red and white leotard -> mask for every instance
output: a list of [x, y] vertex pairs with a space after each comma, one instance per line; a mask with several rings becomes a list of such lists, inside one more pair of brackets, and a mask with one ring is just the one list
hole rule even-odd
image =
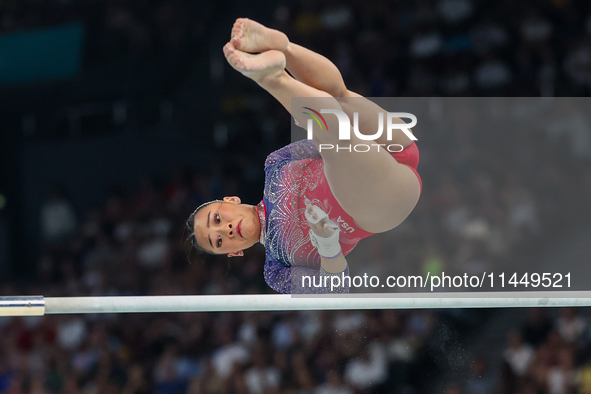
[[[271, 288], [282, 293], [328, 293], [331, 288], [302, 286], [302, 276], [317, 277], [321, 275], [320, 268], [321, 258], [308, 238], [309, 226], [305, 217], [306, 199], [322, 209], [340, 228], [339, 240], [343, 255], [347, 255], [360, 240], [373, 234], [358, 227], [352, 217], [345, 212], [339, 204], [331, 191], [324, 173], [324, 164], [321, 156], [312, 140], [303, 140], [291, 144], [270, 154], [265, 161], [265, 185], [263, 201], [257, 206], [261, 223], [261, 240], [266, 250], [266, 260], [264, 268], [265, 279]], [[407, 166], [413, 170], [422, 184], [417, 168], [419, 160], [419, 150], [414, 142], [402, 151], [391, 155], [399, 162]], [[348, 267], [344, 275], [349, 274]]]

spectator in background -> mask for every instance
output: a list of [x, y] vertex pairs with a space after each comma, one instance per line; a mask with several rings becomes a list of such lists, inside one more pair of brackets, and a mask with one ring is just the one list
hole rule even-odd
[[274, 366], [269, 365], [268, 360], [267, 360], [269, 356], [263, 347], [259, 346], [253, 353], [252, 360], [252, 366], [248, 369], [246, 371], [244, 375], [245, 384], [248, 389], [249, 394], [264, 394], [271, 390], [279, 388], [281, 377], [279, 370]]
[[212, 361], [217, 375], [222, 378], [226, 378], [230, 376], [234, 368], [235, 364], [242, 365], [248, 362], [250, 355], [249, 349], [242, 343], [234, 340], [234, 335], [230, 328], [221, 328], [218, 333], [221, 347], [212, 355]]
[[576, 384], [578, 388], [578, 393], [583, 394], [591, 394], [591, 359], [577, 371], [576, 378]]
[[345, 377], [346, 381], [356, 388], [361, 390], [376, 386], [386, 381], [387, 377], [387, 358], [382, 344], [375, 341], [361, 346], [360, 350], [361, 354], [358, 358], [350, 361], [345, 368]]
[[559, 333], [563, 340], [570, 344], [574, 343], [580, 338], [584, 331], [587, 325], [585, 319], [579, 316], [575, 308], [561, 308], [561, 315], [557, 321], [556, 327]]
[[567, 348], [565, 348], [560, 351], [557, 364], [548, 370], [547, 383], [547, 390], [548, 394], [571, 394], [576, 384], [576, 376], [572, 351]]
[[50, 191], [45, 202], [42, 206], [40, 217], [42, 242], [48, 245], [56, 246], [65, 241], [76, 230], [77, 222], [73, 206], [69, 201], [60, 187], [54, 186]]
[[566, 54], [563, 66], [564, 71], [568, 78], [576, 85], [580, 86], [591, 87], [591, 50], [589, 46], [589, 39], [587, 38], [575, 45], [572, 45], [570, 51]]
[[154, 381], [158, 394], [173, 394], [180, 391], [185, 391], [188, 381], [179, 375], [179, 350], [177, 344], [172, 343], [167, 345], [155, 366], [153, 376], [154, 374]]
[[504, 352], [504, 359], [508, 364], [512, 373], [518, 378], [523, 377], [527, 372], [533, 360], [535, 353], [531, 346], [523, 342], [521, 334], [517, 331], [512, 331], [507, 335], [508, 345]]

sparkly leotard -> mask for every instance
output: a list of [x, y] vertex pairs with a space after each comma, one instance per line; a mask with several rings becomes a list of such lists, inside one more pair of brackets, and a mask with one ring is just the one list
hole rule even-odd
[[[347, 255], [360, 240], [373, 234], [358, 227], [351, 216], [343, 210], [330, 190], [324, 171], [323, 159], [312, 140], [303, 140], [291, 144], [270, 154], [265, 161], [265, 186], [263, 199], [257, 207], [261, 224], [261, 242], [266, 248], [266, 259], [264, 269], [264, 276], [268, 286], [281, 293], [331, 293], [330, 287], [309, 285], [309, 283], [321, 284], [322, 276], [328, 274], [320, 268], [321, 258], [311, 243], [308, 232], [310, 231], [305, 215], [305, 202], [306, 198], [327, 213], [330, 219], [341, 227], [339, 239], [343, 255]], [[416, 170], [419, 158], [418, 149], [414, 143], [399, 153], [392, 154], [396, 160], [412, 169], [420, 179]], [[304, 285], [302, 280], [306, 275], [312, 279]], [[339, 292], [349, 292], [349, 287], [340, 288]], [[344, 271], [345, 276], [349, 275], [349, 268]]]

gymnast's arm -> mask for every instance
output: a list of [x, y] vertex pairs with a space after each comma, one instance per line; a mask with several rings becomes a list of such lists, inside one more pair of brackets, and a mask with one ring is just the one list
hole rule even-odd
[[339, 274], [343, 271], [348, 267], [347, 262], [345, 257], [341, 252], [338, 256], [329, 259], [321, 256], [321, 268], [325, 270], [329, 274]]
[[[322, 260], [341, 260], [340, 262], [335, 265], [321, 266], [320, 270], [299, 266], [293, 266], [289, 267], [276, 260], [273, 256], [267, 255], [264, 270], [264, 276], [267, 283], [270, 287], [279, 292], [285, 294], [294, 293], [316, 294], [335, 293], [348, 293], [350, 289], [350, 279], [343, 280], [344, 277], [349, 277], [349, 270], [345, 259], [341, 253], [342, 260], [340, 258], [330, 259], [326, 259], [322, 258]], [[337, 273], [334, 269], [342, 267], [344, 261], [344, 268]], [[336, 275], [339, 279], [332, 279]]]

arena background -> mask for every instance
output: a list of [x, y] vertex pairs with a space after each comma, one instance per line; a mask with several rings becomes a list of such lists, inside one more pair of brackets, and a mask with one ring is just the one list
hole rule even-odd
[[[0, 113], [4, 130], [0, 135], [0, 272], [2, 295], [42, 294], [47, 296], [271, 293], [262, 276], [263, 251], [257, 247], [240, 260], [189, 255], [183, 232], [184, 221], [198, 203], [227, 195], [240, 195], [245, 202], [256, 203], [261, 199], [265, 155], [289, 142], [291, 118], [266, 92], [227, 66], [221, 52], [235, 17], [245, 16], [286, 32], [291, 40], [324, 54], [338, 65], [350, 89], [371, 97], [528, 97], [581, 97], [577, 112], [565, 115], [562, 123], [520, 133], [504, 143], [508, 152], [492, 168], [482, 164], [491, 141], [466, 147], [464, 141], [477, 130], [461, 130], [449, 135], [421, 136], [423, 196], [394, 245], [399, 272], [409, 274], [487, 266], [563, 267], [589, 264], [591, 172], [588, 138], [591, 133], [587, 98], [591, 92], [591, 6], [587, 1], [563, 0], [514, 1], [454, 0], [387, 2], [337, 1], [195, 2], [180, 0], [126, 1], [42, 1], [6, 0], [0, 3]], [[591, 393], [591, 329], [588, 309], [554, 309], [175, 314], [54, 316], [0, 319], [0, 393], [522, 393]], [[374, 258], [383, 252], [368, 240], [364, 247]], [[501, 187], [486, 188], [486, 177]]]

